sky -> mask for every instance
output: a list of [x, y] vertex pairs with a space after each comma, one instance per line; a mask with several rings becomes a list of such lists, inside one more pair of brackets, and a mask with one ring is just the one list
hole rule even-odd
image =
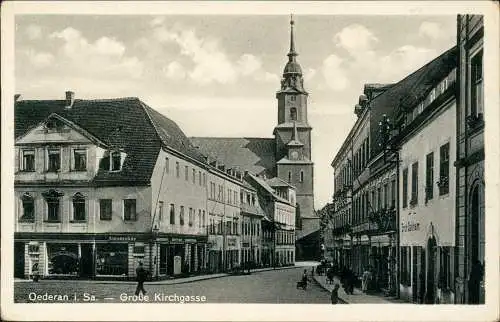
[[[77, 98], [138, 97], [150, 106], [176, 122], [188, 136], [243, 137], [270, 137], [277, 122], [277, 102], [275, 97], [287, 58], [290, 28], [288, 15], [105, 15], [17, 15], [15, 22], [15, 90], [25, 99], [63, 99], [65, 91], [72, 90]], [[456, 16], [308, 15], [295, 15], [295, 46], [304, 74], [304, 86], [309, 93], [308, 116], [312, 131], [312, 158], [315, 164], [315, 208], [319, 209], [331, 200], [333, 189], [333, 171], [330, 164], [356, 119], [353, 111], [365, 83], [390, 83], [398, 81], [456, 44]]]

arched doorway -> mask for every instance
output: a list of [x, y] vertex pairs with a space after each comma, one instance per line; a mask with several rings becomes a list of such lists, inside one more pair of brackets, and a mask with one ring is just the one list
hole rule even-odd
[[435, 303], [435, 289], [436, 283], [435, 279], [436, 273], [437, 247], [436, 238], [433, 236], [428, 239], [426, 250], [427, 257], [426, 276], [426, 283], [425, 304], [431, 304]]
[[482, 185], [478, 183], [473, 186], [470, 197], [470, 230], [469, 234], [470, 260], [470, 264], [468, 280], [468, 302], [472, 304], [477, 304], [482, 303], [481, 288], [481, 284], [484, 274], [485, 237], [484, 206], [484, 190]]

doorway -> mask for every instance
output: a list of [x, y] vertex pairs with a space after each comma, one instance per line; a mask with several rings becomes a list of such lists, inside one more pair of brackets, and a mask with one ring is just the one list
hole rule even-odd
[[15, 242], [14, 245], [14, 277], [17, 278], [24, 278], [25, 260], [25, 243], [23, 242]]
[[435, 290], [436, 282], [435, 284], [436, 257], [436, 253], [437, 245], [435, 237], [431, 237], [427, 243], [427, 258], [426, 283], [426, 294], [425, 299], [426, 297], [425, 304], [435, 304]]
[[92, 244], [81, 244], [81, 249], [80, 270], [80, 276], [89, 278], [94, 276], [94, 254]]

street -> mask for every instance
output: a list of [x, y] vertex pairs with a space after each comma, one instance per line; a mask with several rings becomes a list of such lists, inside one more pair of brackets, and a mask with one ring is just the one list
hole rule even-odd
[[[329, 304], [329, 293], [314, 282], [310, 282], [306, 290], [296, 289], [296, 283], [300, 278], [304, 268], [298, 267], [293, 269], [258, 272], [249, 275], [224, 277], [182, 284], [166, 285], [155, 285], [145, 284], [147, 297], [134, 297], [135, 284], [117, 282], [104, 284], [97, 281], [66, 281], [44, 280], [37, 283], [24, 281], [15, 283], [14, 292], [14, 301], [18, 303], [66, 303], [70, 302], [127, 303], [159, 303], [201, 302], [212, 303], [268, 303], [272, 304], [285, 303], [306, 303]], [[41, 299], [36, 301], [35, 297]], [[48, 299], [51, 294], [52, 298]]]

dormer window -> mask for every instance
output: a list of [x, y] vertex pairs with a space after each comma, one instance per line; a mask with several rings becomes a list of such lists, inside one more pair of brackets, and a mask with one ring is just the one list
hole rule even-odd
[[111, 171], [120, 171], [121, 169], [121, 154], [119, 151], [115, 151], [111, 153]]

